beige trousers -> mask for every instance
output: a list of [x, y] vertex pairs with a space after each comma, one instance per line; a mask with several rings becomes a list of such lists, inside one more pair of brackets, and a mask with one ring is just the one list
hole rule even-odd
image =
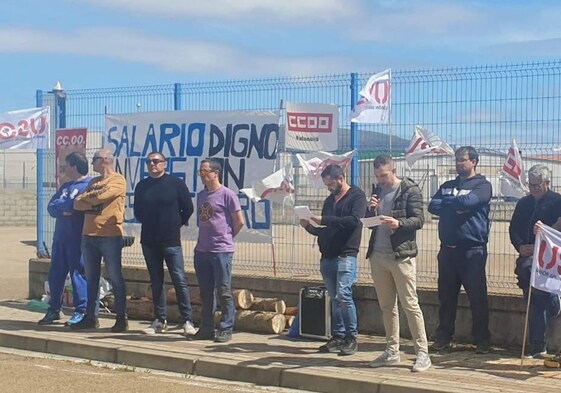
[[373, 282], [377, 292], [379, 304], [382, 311], [388, 349], [394, 352], [398, 352], [400, 335], [399, 324], [399, 314], [397, 304], [398, 297], [407, 318], [409, 329], [414, 341], [415, 353], [422, 352], [428, 353], [428, 347], [424, 319], [418, 301], [418, 297], [416, 289], [416, 258], [395, 259], [394, 253], [374, 252], [369, 258]]

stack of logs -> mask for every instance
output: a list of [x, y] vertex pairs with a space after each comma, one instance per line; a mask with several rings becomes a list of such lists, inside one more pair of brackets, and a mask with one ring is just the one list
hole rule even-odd
[[[298, 307], [287, 307], [283, 300], [275, 298], [262, 298], [256, 297], [247, 289], [233, 290], [234, 301], [236, 306], [235, 330], [248, 332], [271, 333], [279, 334], [286, 328], [290, 327], [298, 311]], [[127, 301], [127, 311], [130, 318], [153, 320], [153, 311], [152, 294], [149, 286], [142, 297], [133, 297]], [[166, 295], [168, 305], [167, 310], [168, 322], [180, 322], [181, 318], [178, 310], [175, 289], [170, 287]], [[190, 298], [193, 311], [193, 319], [196, 324], [200, 323], [201, 303], [198, 288], [190, 288]], [[220, 312], [215, 312], [215, 324], [220, 321]], [[113, 304], [109, 304], [110, 309]]]

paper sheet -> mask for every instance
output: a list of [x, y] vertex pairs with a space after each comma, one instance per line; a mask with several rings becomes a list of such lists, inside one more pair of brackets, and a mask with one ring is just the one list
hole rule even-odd
[[382, 224], [382, 217], [384, 216], [372, 216], [374, 217], [362, 218], [360, 220], [366, 228], [367, 227], [371, 227], [378, 226]]
[[294, 211], [298, 218], [301, 219], [307, 220], [313, 226], [317, 228], [321, 228], [326, 226], [320, 225], [310, 219], [313, 215], [308, 206], [294, 206]]

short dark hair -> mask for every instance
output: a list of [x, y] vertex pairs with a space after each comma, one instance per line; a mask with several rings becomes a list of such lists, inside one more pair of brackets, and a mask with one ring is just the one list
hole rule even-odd
[[479, 161], [479, 156], [475, 148], [471, 146], [460, 146], [455, 152], [455, 156], [467, 154], [469, 158], [469, 160], [475, 160], [477, 165]]
[[153, 151], [151, 152], [146, 156], [148, 157], [152, 155], [156, 155], [156, 154], [161, 156], [163, 160], [167, 160], [165, 156], [161, 152], [157, 151]]
[[321, 175], [322, 179], [323, 179], [328, 176], [332, 179], [337, 179], [340, 177], [345, 177], [345, 173], [341, 167], [335, 164], [330, 164], [322, 171]]
[[386, 154], [381, 154], [376, 157], [373, 163], [375, 169], [377, 169], [382, 166], [386, 165], [390, 165], [392, 168], [395, 167], [394, 161], [390, 155]]
[[70, 152], [65, 158], [66, 163], [70, 166], [76, 166], [78, 173], [82, 175], [87, 175], [89, 167], [87, 158], [83, 153], [79, 152]]
[[201, 165], [205, 163], [208, 163], [211, 170], [214, 171], [218, 172], [219, 176], [222, 172], [222, 168], [223, 170], [222, 164], [219, 159], [213, 158], [206, 158], [201, 161]]

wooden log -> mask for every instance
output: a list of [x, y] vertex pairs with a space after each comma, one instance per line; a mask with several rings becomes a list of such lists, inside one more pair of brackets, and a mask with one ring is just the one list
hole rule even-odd
[[273, 333], [278, 334], [282, 332], [285, 328], [286, 323], [284, 315], [272, 312], [262, 311], [240, 310], [236, 311], [235, 326], [235, 330], [248, 332]]
[[[197, 287], [189, 287], [190, 304], [195, 305], [201, 305], [201, 302], [199, 292], [199, 288]], [[177, 304], [177, 299], [176, 292], [174, 287], [172, 287], [167, 290], [166, 295], [166, 300], [168, 304]]]
[[285, 316], [294, 316], [298, 315], [298, 307], [286, 307], [286, 309], [284, 313]]
[[288, 329], [291, 327], [296, 317], [292, 315], [287, 315], [285, 314], [286, 321], [286, 325], [285, 328]]
[[250, 309], [254, 301], [254, 297], [250, 290], [244, 289], [240, 289], [238, 290], [234, 290], [233, 292], [236, 308], [245, 310]]
[[250, 309], [256, 311], [272, 311], [279, 314], [284, 314], [286, 310], [286, 305], [284, 301], [276, 298], [255, 298], [252, 305]]

